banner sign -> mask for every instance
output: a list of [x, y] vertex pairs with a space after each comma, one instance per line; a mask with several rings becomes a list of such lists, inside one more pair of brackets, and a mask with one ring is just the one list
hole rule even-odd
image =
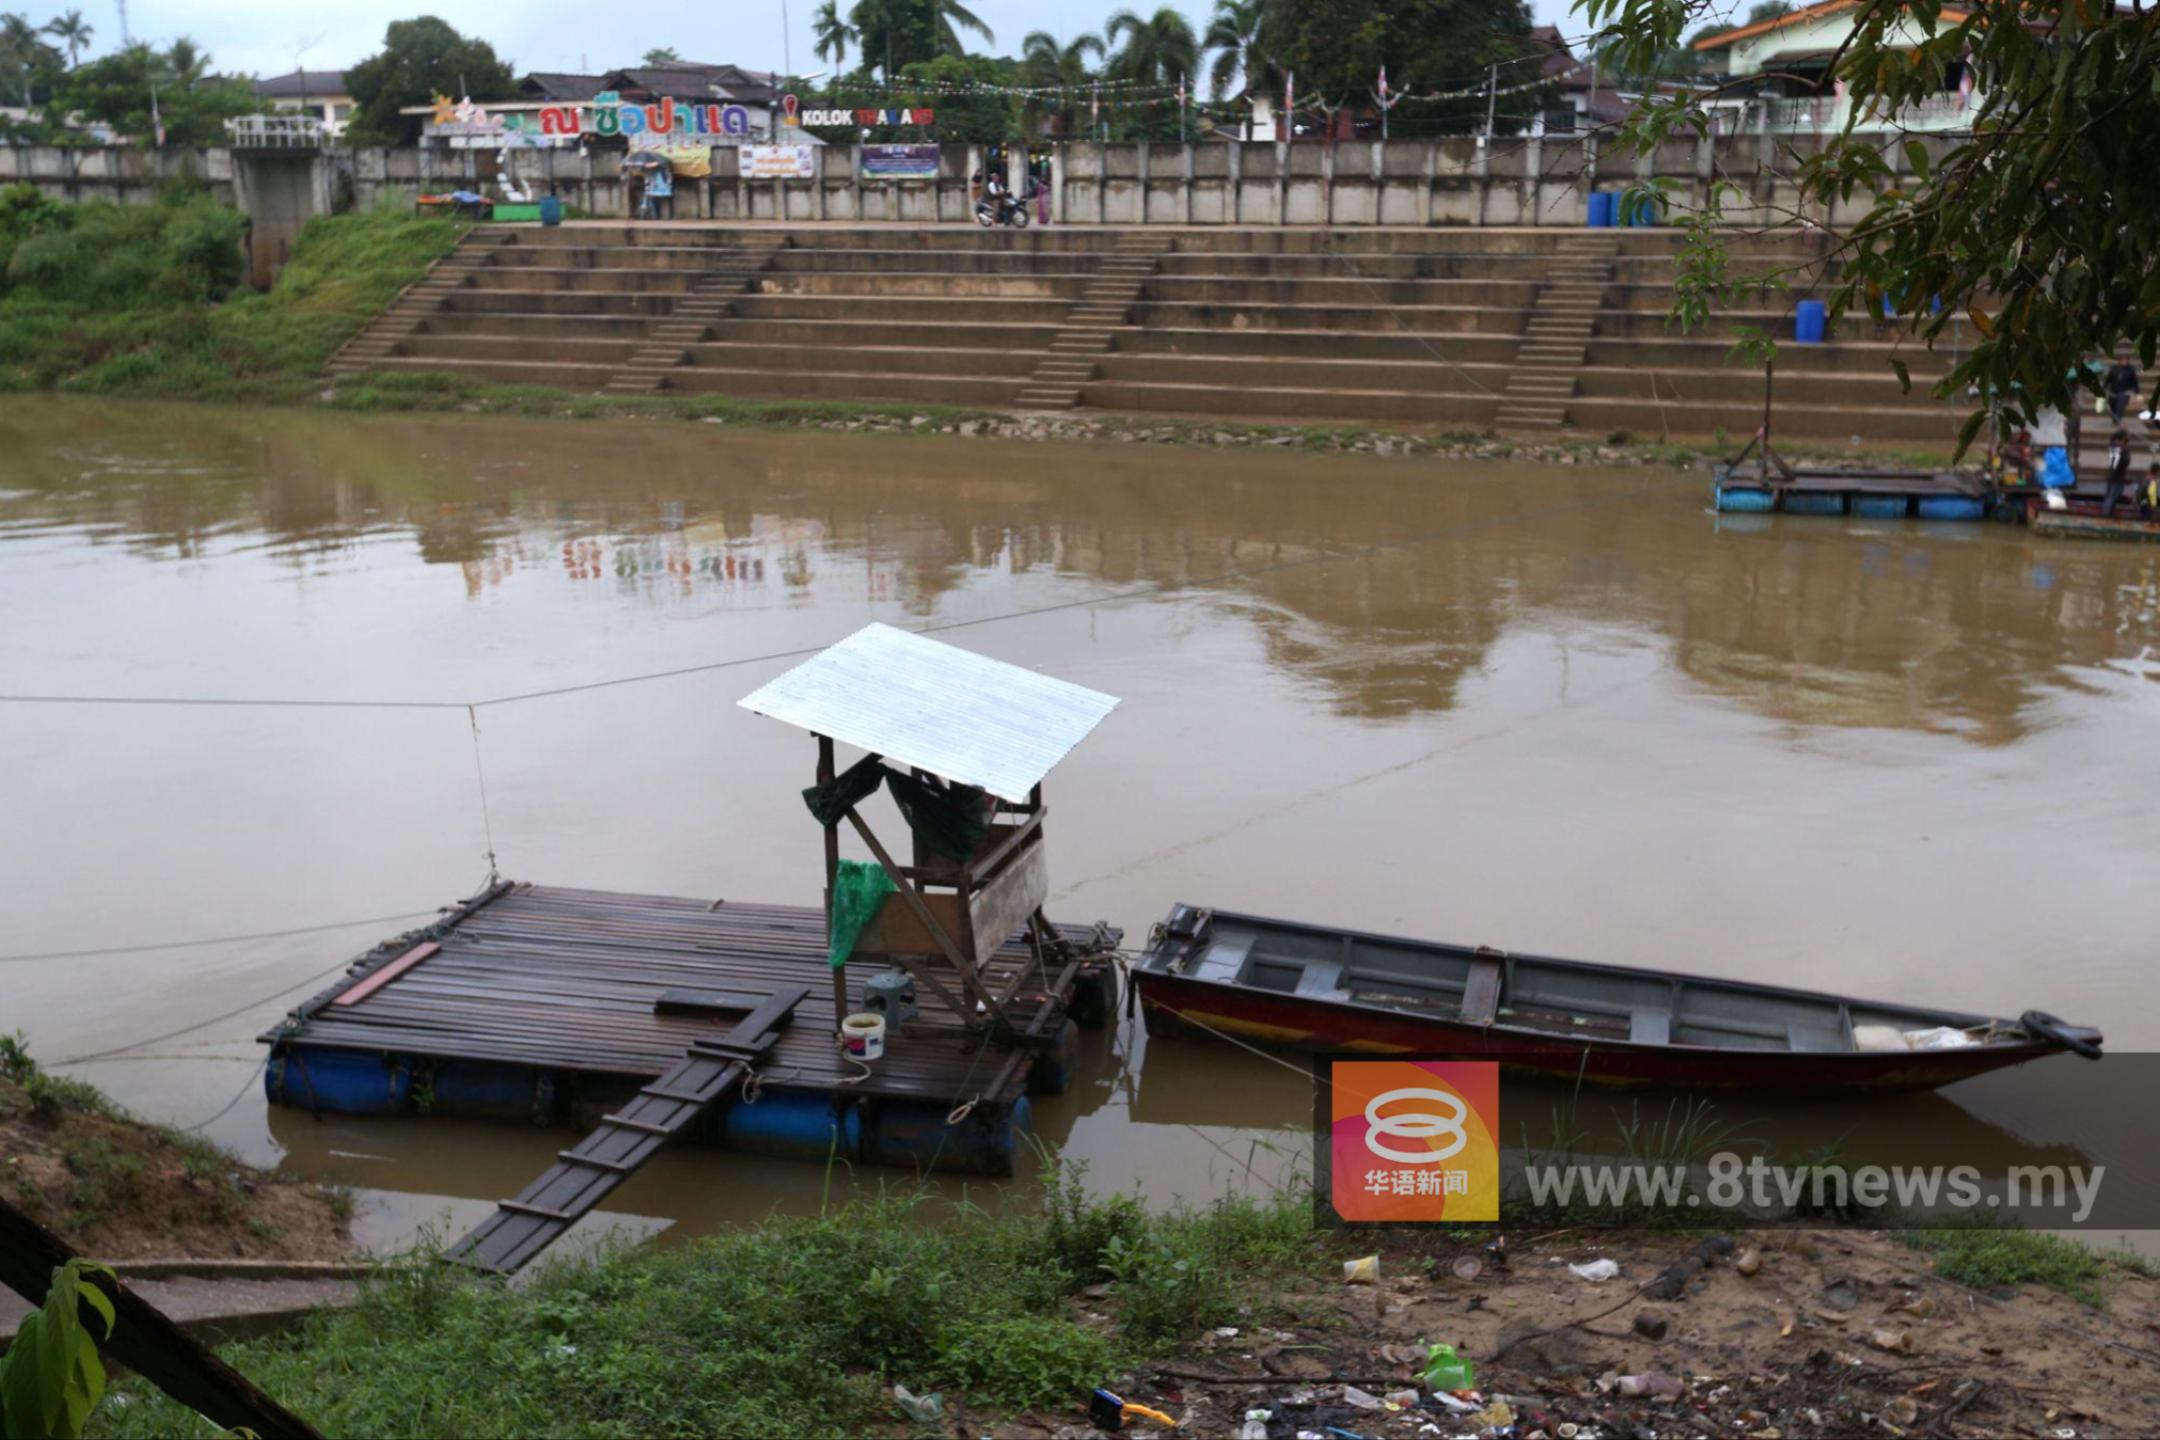
[[813, 146], [807, 145], [747, 145], [740, 148], [740, 176], [747, 179], [808, 179], [814, 176]]
[[598, 93], [589, 103], [547, 106], [538, 111], [540, 132], [544, 135], [574, 135], [586, 133], [602, 136], [696, 136], [747, 137], [752, 132], [750, 110], [738, 104], [688, 103], [664, 98], [648, 104], [622, 101], [616, 91]]
[[939, 146], [932, 144], [864, 145], [860, 150], [860, 173], [867, 178], [897, 179], [902, 178], [933, 179], [939, 174], [940, 158]]
[[798, 96], [787, 94], [781, 100], [784, 123], [791, 125], [814, 126], [894, 126], [911, 124], [925, 126], [933, 124], [935, 112], [929, 108], [830, 108], [802, 109]]

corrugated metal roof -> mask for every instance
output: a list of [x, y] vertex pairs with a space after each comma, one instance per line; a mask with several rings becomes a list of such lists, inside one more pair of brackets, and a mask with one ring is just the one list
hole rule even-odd
[[883, 624], [874, 623], [739, 700], [739, 706], [951, 780], [980, 787], [1017, 803], [1120, 702], [1114, 697]]

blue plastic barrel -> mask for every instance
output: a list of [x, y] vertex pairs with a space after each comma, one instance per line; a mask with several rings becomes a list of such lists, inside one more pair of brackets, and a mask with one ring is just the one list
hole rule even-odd
[[1591, 192], [1588, 198], [1588, 226], [1595, 228], [1609, 228], [1615, 224], [1615, 196], [1609, 192]]
[[1820, 344], [1825, 340], [1827, 315], [1825, 302], [1815, 300], [1801, 300], [1796, 307], [1795, 332], [1795, 343], [1810, 344]]
[[837, 1106], [831, 1097], [817, 1092], [767, 1090], [752, 1104], [739, 1099], [728, 1106], [722, 1118], [721, 1139], [727, 1147], [756, 1153], [820, 1161], [830, 1156], [852, 1161], [861, 1155], [862, 1126], [860, 1116], [853, 1106]]
[[1878, 519], [1902, 519], [1907, 515], [1908, 499], [1901, 495], [1853, 495], [1851, 513], [1856, 516]]
[[542, 198], [540, 202], [540, 221], [543, 226], [555, 226], [561, 224], [563, 217], [563, 204], [558, 196], [551, 194]]
[[979, 1105], [956, 1123], [950, 1123], [945, 1103], [878, 1099], [868, 1105], [862, 1129], [862, 1158], [869, 1163], [920, 1169], [933, 1165], [940, 1171], [1001, 1176], [1012, 1175], [1020, 1142], [1030, 1123], [1031, 1106], [1024, 1094], [1007, 1106]]
[[1819, 515], [1828, 516], [1842, 515], [1845, 510], [1845, 498], [1843, 494], [1832, 492], [1788, 492], [1783, 498], [1782, 510], [1789, 514]]
[[1716, 509], [1726, 513], [1767, 513], [1775, 507], [1775, 497], [1772, 491], [1763, 487], [1719, 486], [1716, 492]]
[[318, 1112], [357, 1115], [393, 1115], [407, 1111], [412, 1079], [411, 1071], [390, 1054], [311, 1047], [280, 1046], [265, 1071], [265, 1089], [270, 1102]]
[[1647, 193], [1636, 195], [1631, 198], [1626, 192], [1618, 192], [1615, 197], [1618, 208], [1618, 223], [1630, 227], [1651, 227], [1657, 224], [1657, 205], [1655, 196]]
[[1984, 504], [1979, 498], [1960, 496], [1928, 496], [1920, 499], [1917, 506], [1919, 518], [1932, 520], [1977, 521], [1984, 518]]

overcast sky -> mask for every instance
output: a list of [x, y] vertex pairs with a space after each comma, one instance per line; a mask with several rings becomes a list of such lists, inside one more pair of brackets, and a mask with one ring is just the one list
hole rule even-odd
[[[811, 52], [810, 20], [815, 0], [645, 0], [624, 7], [552, 0], [466, 0], [419, 9], [412, 0], [341, 0], [329, 6], [299, 6], [280, 0], [137, 0], [128, 6], [128, 30], [134, 38], [162, 44], [185, 34], [207, 48], [220, 70], [266, 76], [292, 71], [299, 46], [306, 69], [341, 69], [377, 51], [387, 22], [433, 12], [467, 34], [486, 38], [521, 73], [532, 70], [595, 71], [634, 63], [648, 48], [671, 46], [685, 58], [762, 69], [782, 69], [790, 58], [797, 74], [822, 68]], [[974, 0], [970, 7], [995, 30], [996, 45], [969, 47], [1016, 55], [1023, 35], [1040, 28], [1067, 35], [1098, 27], [1124, 0]], [[38, 25], [67, 9], [79, 9], [95, 32], [91, 56], [119, 46], [120, 9], [108, 0], [56, 5], [50, 0], [0, 0], [0, 11], [21, 11]], [[1574, 36], [1583, 27], [1568, 15], [1569, 0], [1531, 0], [1537, 18]], [[1201, 31], [1213, 0], [1180, 0], [1179, 6]], [[1131, 5], [1149, 14], [1153, 0]]]

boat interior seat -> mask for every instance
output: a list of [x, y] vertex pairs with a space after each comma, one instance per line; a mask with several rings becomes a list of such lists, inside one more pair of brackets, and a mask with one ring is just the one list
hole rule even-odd
[[1664, 1046], [1671, 1043], [1673, 1013], [1670, 1009], [1659, 1007], [1636, 1007], [1631, 1010], [1629, 1039], [1634, 1043]]
[[1320, 961], [1307, 961], [1297, 982], [1294, 993], [1301, 996], [1332, 998], [1344, 992], [1344, 967], [1340, 962]]
[[1228, 983], [1239, 983], [1253, 944], [1250, 935], [1216, 940], [1207, 946], [1190, 972], [1191, 978]]
[[1789, 1048], [1793, 1051], [1815, 1053], [1843, 1051], [1850, 1048], [1838, 1032], [1796, 1022], [1789, 1022], [1786, 1029]]
[[1466, 978], [1460, 1015], [1461, 1020], [1469, 1024], [1490, 1025], [1497, 1017], [1504, 969], [1499, 959], [1481, 959], [1470, 962]]

